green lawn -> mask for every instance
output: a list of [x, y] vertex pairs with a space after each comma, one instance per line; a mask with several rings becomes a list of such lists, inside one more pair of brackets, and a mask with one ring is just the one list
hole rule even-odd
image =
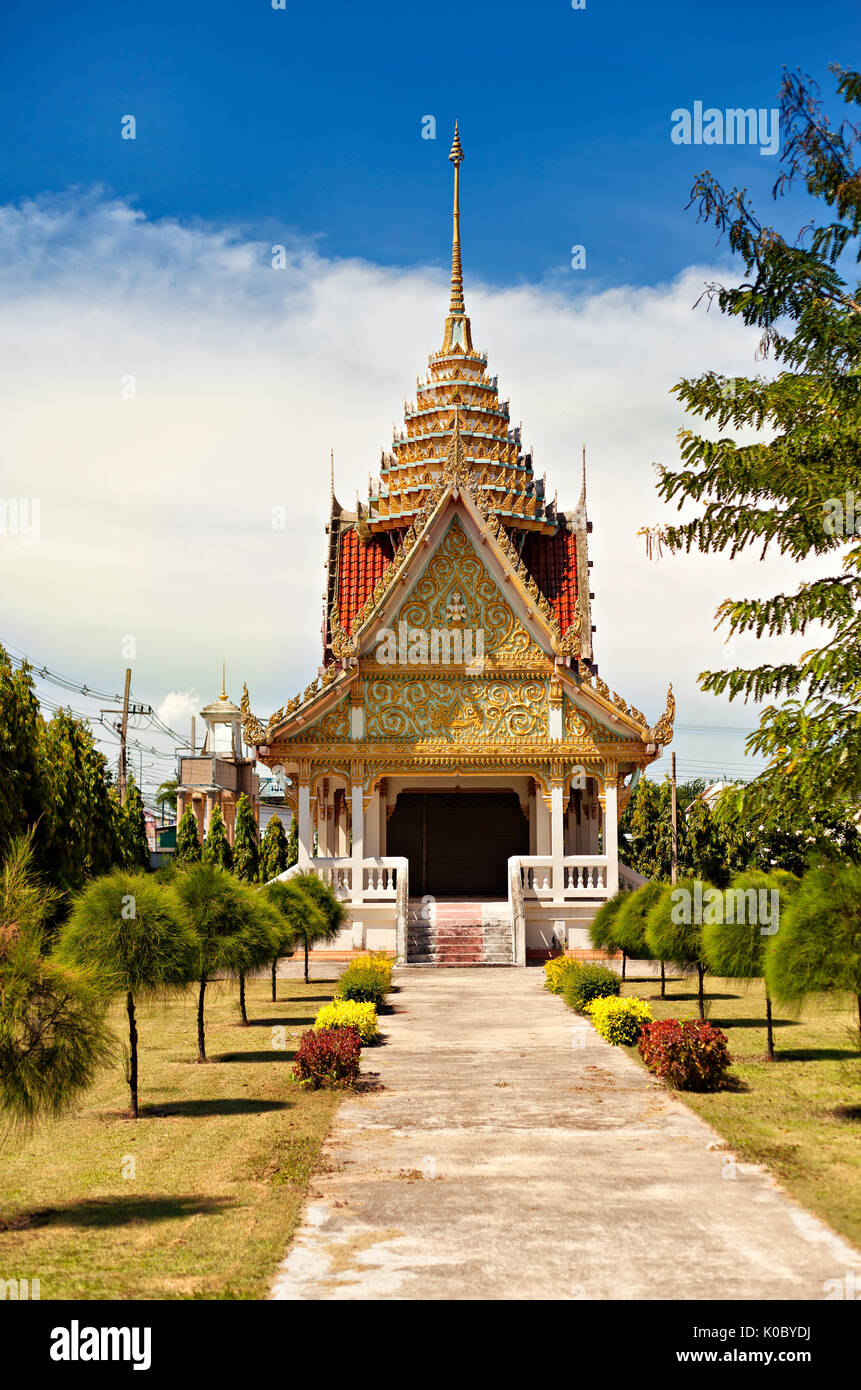
[[[775, 1008], [776, 1063], [766, 1061], [764, 993], [761, 981], [751, 982], [751, 989], [728, 980], [708, 979], [708, 1019], [726, 1031], [733, 1063], [730, 1087], [712, 1094], [676, 1093], [715, 1128], [741, 1160], [765, 1164], [789, 1192], [841, 1234], [861, 1245], [861, 1058], [854, 1001], [818, 996], [796, 1014]], [[635, 980], [624, 983], [622, 993], [647, 999], [656, 1018], [697, 1016], [695, 978], [669, 980], [666, 1001], [661, 1001], [659, 980]]]
[[[304, 1092], [289, 1079], [297, 1040], [322, 1004], [331, 1000], [334, 982], [279, 980], [277, 1004], [271, 1003], [269, 980], [248, 981], [248, 1028], [238, 1024], [235, 986], [207, 990], [207, 1065], [196, 1064], [196, 990], [167, 1003], [142, 1006], [139, 1010], [141, 1117], [136, 1123], [124, 1117], [129, 1098], [121, 1061], [102, 1077], [75, 1112], [57, 1123], [39, 1123], [31, 1132], [0, 1136], [0, 1278], [40, 1278], [42, 1298], [263, 1298], [295, 1228], [302, 1200], [338, 1100], [334, 1092]], [[124, 1007], [115, 1017], [120, 1037], [125, 1019]]]

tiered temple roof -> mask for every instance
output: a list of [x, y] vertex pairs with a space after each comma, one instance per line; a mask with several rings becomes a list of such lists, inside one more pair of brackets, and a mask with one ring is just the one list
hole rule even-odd
[[460, 241], [459, 168], [464, 156], [456, 126], [450, 157], [455, 170], [450, 304], [440, 351], [430, 354], [427, 375], [418, 381], [416, 400], [405, 407], [404, 428], [395, 434], [391, 451], [382, 455], [379, 477], [371, 481], [367, 500], [350, 513], [340, 507], [333, 494], [329, 532], [329, 573], [324, 620], [325, 660], [331, 660], [331, 614], [335, 609], [341, 629], [351, 634], [353, 622], [390, 564], [398, 546], [442, 473], [457, 423], [465, 459], [472, 472], [471, 484], [486, 510], [498, 518], [517, 545], [524, 563], [547, 599], [564, 634], [580, 611], [583, 658], [591, 658], [586, 534], [585, 488], [575, 511], [565, 515], [545, 496], [544, 479], [534, 476], [531, 454], [523, 452], [519, 426], [511, 427], [508, 402], [500, 399], [496, 377], [488, 376], [486, 355], [475, 350], [464, 300]]

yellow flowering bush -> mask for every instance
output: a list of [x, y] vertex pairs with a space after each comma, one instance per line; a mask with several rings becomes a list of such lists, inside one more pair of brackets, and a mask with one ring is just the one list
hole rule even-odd
[[377, 1020], [376, 1004], [345, 999], [336, 999], [332, 1003], [325, 1005], [318, 1011], [312, 1028], [317, 1031], [326, 1029], [352, 1027], [358, 1030], [363, 1043], [368, 1044], [377, 1041], [380, 1036]]
[[614, 1045], [634, 1045], [643, 1026], [653, 1020], [650, 1006], [644, 1001], [634, 997], [622, 998], [615, 995], [593, 999], [583, 1006], [583, 1012], [587, 1013], [600, 1036]]
[[554, 994], [561, 994], [565, 977], [568, 972], [579, 969], [579, 963], [563, 954], [547, 960], [544, 964], [545, 980], [545, 987]]

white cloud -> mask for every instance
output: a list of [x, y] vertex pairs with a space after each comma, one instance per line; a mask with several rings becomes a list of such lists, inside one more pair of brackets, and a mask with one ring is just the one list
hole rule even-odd
[[[440, 345], [447, 298], [444, 276], [428, 269], [389, 269], [357, 261], [328, 262], [307, 245], [291, 245], [286, 271], [271, 269], [270, 248], [230, 229], [157, 222], [98, 195], [70, 195], [0, 209], [0, 373], [3, 421], [0, 442], [0, 496], [41, 499], [41, 541], [32, 547], [0, 537], [3, 635], [93, 685], [117, 681], [123, 637], [136, 637], [133, 687], [185, 728], [199, 687], [207, 700], [219, 691], [222, 659], [234, 700], [246, 679], [261, 716], [304, 686], [319, 662], [330, 447], [335, 451], [337, 493], [346, 505], [364, 490], [431, 350]], [[573, 296], [552, 285], [501, 289], [474, 284], [466, 258], [467, 299], [476, 343], [486, 348], [500, 387], [561, 504], [575, 502], [579, 492], [581, 443], [588, 449], [596, 651], [604, 677], [649, 714], [659, 714], [668, 679], [675, 683], [682, 723], [753, 723], [751, 716], [696, 692], [696, 673], [723, 658], [711, 614], [725, 595], [773, 591], [798, 582], [788, 562], [684, 557], [648, 563], [637, 528], [662, 517], [650, 464], [677, 459], [676, 433], [684, 418], [669, 389], [680, 376], [711, 367], [744, 374], [755, 370], [756, 335], [693, 304], [714, 268], [690, 267], [669, 285], [590, 291], [583, 276]], [[724, 739], [709, 756], [738, 758], [739, 743]], [[287, 531], [272, 529], [272, 508], [289, 506]], [[121, 398], [127, 377], [134, 377], [135, 399]]]
[[[169, 692], [160, 703], [156, 712], [160, 720], [187, 739], [190, 735], [190, 723], [192, 718], [198, 718], [203, 702], [195, 690]], [[205, 732], [202, 727], [196, 731], [198, 748]]]

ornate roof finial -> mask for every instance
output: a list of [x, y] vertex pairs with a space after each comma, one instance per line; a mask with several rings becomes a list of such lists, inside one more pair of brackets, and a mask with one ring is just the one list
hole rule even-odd
[[227, 697], [225, 679], [225, 664], [223, 661], [222, 666], [222, 690], [219, 698], [226, 701]]
[[459, 214], [459, 167], [464, 157], [459, 137], [457, 121], [449, 158], [454, 165], [453, 239], [452, 248], [451, 293], [449, 314], [454, 315], [465, 313], [461, 258]]

